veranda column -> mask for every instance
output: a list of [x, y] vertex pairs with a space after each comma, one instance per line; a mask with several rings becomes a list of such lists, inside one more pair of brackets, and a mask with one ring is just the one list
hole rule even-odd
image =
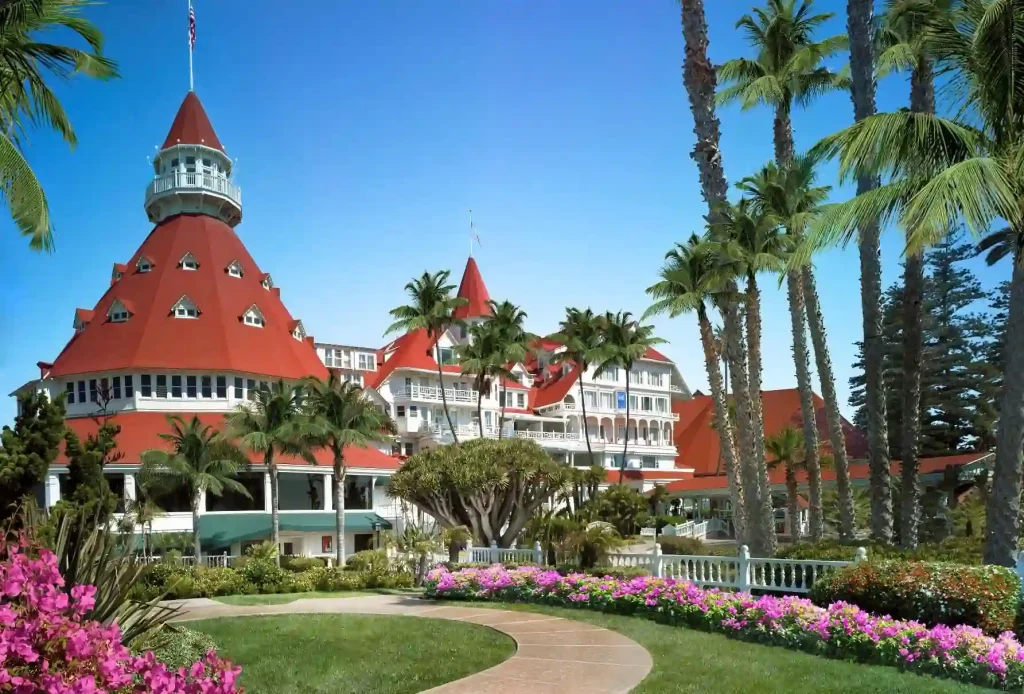
[[49, 474], [46, 483], [44, 491], [45, 493], [45, 504], [47, 509], [51, 508], [61, 499], [59, 476], [56, 474]]
[[264, 511], [268, 513], [272, 512], [272, 500], [271, 479], [269, 471], [264, 473]]
[[126, 502], [131, 501], [135, 501], [137, 497], [136, 482], [134, 475], [131, 473], [124, 473], [124, 497]]
[[324, 511], [333, 511], [333, 473], [327, 473], [323, 475], [323, 483]]

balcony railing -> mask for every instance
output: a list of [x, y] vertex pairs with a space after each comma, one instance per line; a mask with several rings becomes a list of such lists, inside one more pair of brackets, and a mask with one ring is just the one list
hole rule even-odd
[[176, 172], [155, 178], [147, 189], [146, 202], [156, 197], [182, 190], [200, 190], [220, 195], [230, 200], [240, 207], [241, 203], [241, 192], [240, 188], [224, 177], [196, 172]]
[[[455, 426], [455, 431], [460, 438], [479, 438], [480, 434], [479, 426], [475, 424], [465, 424]], [[436, 436], [443, 437], [452, 437], [452, 430], [447, 425], [429, 424], [423, 426], [421, 430], [426, 431]], [[484, 436], [487, 438], [498, 438], [498, 427], [489, 426], [484, 426]]]
[[[410, 387], [396, 390], [392, 394], [397, 399], [422, 400], [436, 402], [442, 402], [441, 389], [437, 387], [418, 386], [414, 385]], [[448, 402], [476, 404], [478, 397], [478, 391], [463, 389], [444, 389], [444, 395]]]
[[575, 441], [581, 440], [581, 434], [578, 432], [557, 432], [541, 431], [521, 430], [513, 432], [517, 438], [537, 440]]

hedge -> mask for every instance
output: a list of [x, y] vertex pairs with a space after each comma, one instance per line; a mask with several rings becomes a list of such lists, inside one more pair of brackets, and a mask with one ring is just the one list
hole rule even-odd
[[958, 564], [893, 561], [859, 563], [819, 578], [812, 587], [811, 599], [822, 607], [838, 601], [849, 602], [871, 612], [890, 615], [895, 618], [919, 621], [930, 626], [938, 624], [975, 626], [992, 635], [1015, 630], [1020, 603], [1021, 580], [1013, 570], [997, 566], [967, 566]]

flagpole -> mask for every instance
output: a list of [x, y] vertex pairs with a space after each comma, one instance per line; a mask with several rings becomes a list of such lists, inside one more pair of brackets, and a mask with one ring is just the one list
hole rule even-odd
[[473, 226], [472, 211], [470, 208], [469, 213], [469, 227], [470, 231], [469, 238], [469, 255], [471, 259], [473, 256]]
[[[189, 83], [190, 85], [189, 90], [190, 92], [194, 91], [193, 68], [193, 44], [191, 32], [191, 28], [190, 28], [188, 40], [189, 48]], [[190, 19], [191, 20], [193, 10], [191, 0], [188, 3]]]

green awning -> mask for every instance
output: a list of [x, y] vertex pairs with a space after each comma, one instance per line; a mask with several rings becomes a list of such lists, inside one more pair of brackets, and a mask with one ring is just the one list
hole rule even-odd
[[[203, 546], [224, 547], [236, 542], [241, 542], [271, 537], [271, 513], [260, 512], [256, 513], [227, 512], [223, 513], [202, 514], [199, 518], [200, 541]], [[279, 517], [280, 531], [305, 532], [335, 532], [335, 514], [331, 512], [280, 512]], [[382, 529], [392, 529], [392, 524], [372, 511], [345, 513], [345, 532], [373, 532], [375, 527]]]

